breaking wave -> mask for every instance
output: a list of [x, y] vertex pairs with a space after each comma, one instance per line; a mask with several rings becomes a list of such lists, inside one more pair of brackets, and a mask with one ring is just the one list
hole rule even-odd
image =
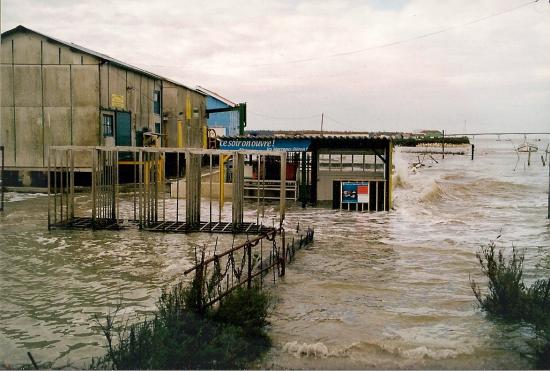
[[443, 198], [446, 194], [441, 185], [436, 182], [429, 187], [427, 191], [424, 192], [420, 198], [420, 202], [427, 203], [436, 203], [442, 200]]
[[286, 343], [283, 347], [283, 351], [293, 355], [299, 358], [303, 356], [308, 357], [318, 357], [325, 358], [329, 356], [329, 351], [327, 346], [320, 342], [312, 344], [305, 343], [301, 343], [301, 344], [296, 341]]
[[390, 341], [377, 343], [360, 341], [361, 342], [355, 342], [345, 347], [330, 350], [324, 343], [320, 342], [308, 344], [295, 341], [285, 343], [281, 350], [298, 358], [317, 358], [340, 357], [348, 357], [351, 353], [358, 352], [361, 354], [374, 352], [380, 354], [385, 354], [405, 359], [410, 361], [426, 359], [439, 360], [451, 359], [466, 354], [472, 354], [474, 350], [473, 346], [445, 347], [431, 347], [424, 345], [413, 347], [404, 347], [401, 345], [394, 344]]

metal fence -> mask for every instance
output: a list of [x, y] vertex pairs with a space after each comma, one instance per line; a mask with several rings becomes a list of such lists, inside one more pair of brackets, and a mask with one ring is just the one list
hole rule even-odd
[[[89, 147], [66, 146], [62, 147], [50, 147], [48, 158], [48, 228], [72, 228], [119, 229], [135, 223], [139, 228], [153, 231], [182, 233], [193, 232], [247, 233], [251, 234], [271, 230], [275, 226], [265, 226], [263, 220], [265, 198], [258, 189], [255, 221], [244, 221], [244, 166], [245, 156], [255, 156], [260, 163], [265, 163], [269, 157], [276, 157], [281, 164], [281, 179], [286, 179], [286, 152], [231, 151], [221, 150], [136, 147]], [[89, 194], [91, 199], [82, 202], [91, 202], [91, 207], [79, 207], [75, 194], [75, 174], [87, 172], [91, 174]], [[285, 216], [285, 206], [286, 183], [281, 181], [279, 192], [282, 196], [279, 201], [279, 227]], [[231, 220], [221, 213], [226, 200], [224, 189], [230, 186], [231, 208]], [[121, 183], [120, 175], [123, 168], [130, 173], [131, 180], [125, 184]], [[168, 199], [172, 190], [177, 197], [170, 204], [172, 210], [175, 202], [175, 213], [168, 213]], [[231, 180], [228, 184], [225, 175], [228, 162], [231, 166]], [[132, 206], [121, 211], [121, 197]], [[207, 214], [205, 218], [203, 199], [208, 203]], [[185, 198], [185, 202], [180, 202], [180, 197]], [[260, 189], [262, 182], [257, 182]]]
[[195, 265], [183, 273], [187, 275], [194, 272], [194, 288], [198, 291], [196, 296], [200, 301], [197, 305], [202, 309], [209, 307], [222, 300], [233, 291], [239, 287], [245, 285], [250, 288], [254, 282], [263, 287], [265, 281], [276, 282], [277, 278], [285, 276], [286, 270], [286, 264], [292, 262], [296, 252], [313, 241], [314, 231], [309, 228], [301, 234], [299, 230], [291, 242], [286, 241], [286, 234], [284, 228], [271, 230], [223, 252], [217, 252], [217, 241], [212, 256], [206, 258], [206, 246], [195, 253]]

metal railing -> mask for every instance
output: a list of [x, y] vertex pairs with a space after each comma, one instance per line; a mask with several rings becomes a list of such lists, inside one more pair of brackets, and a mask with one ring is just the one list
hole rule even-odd
[[254, 282], [263, 287], [268, 275], [272, 274], [271, 278], [274, 284], [278, 277], [283, 277], [286, 272], [286, 264], [292, 262], [297, 251], [312, 242], [314, 233], [313, 229], [308, 228], [305, 233], [292, 238], [292, 242], [287, 243], [285, 240], [286, 236], [283, 228], [271, 230], [221, 253], [216, 252], [217, 242], [212, 257], [206, 257], [206, 248], [202, 248], [199, 252], [195, 251], [195, 265], [185, 271], [184, 276], [194, 272], [194, 286], [197, 291], [196, 296], [200, 301], [198, 305], [202, 311], [220, 301], [237, 288], [246, 284], [247, 288], [251, 288]]

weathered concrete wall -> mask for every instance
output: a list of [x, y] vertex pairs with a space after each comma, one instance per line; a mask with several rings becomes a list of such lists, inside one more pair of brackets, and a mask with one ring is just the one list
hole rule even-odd
[[[170, 135], [163, 137], [163, 146], [177, 146], [177, 115], [182, 112], [184, 146], [201, 147], [205, 120], [205, 96], [175, 83], [169, 93], [164, 94], [164, 85], [169, 83], [152, 74], [135, 71], [117, 63], [89, 54], [36, 33], [23, 29], [3, 36], [1, 41], [0, 142], [5, 148], [5, 165], [9, 169], [27, 172], [25, 177], [30, 179], [30, 171], [44, 172], [47, 166], [47, 153], [49, 145], [103, 145], [114, 142], [114, 138], [103, 136], [103, 114], [116, 116], [115, 111], [130, 112], [132, 145], [136, 145], [136, 133], [146, 128], [155, 132], [155, 124], [163, 124], [163, 131]], [[161, 105], [159, 114], [154, 112], [154, 90], [161, 93]], [[84, 170], [90, 166], [89, 159], [77, 157], [75, 166]], [[163, 123], [163, 112], [172, 121]]]
[[182, 122], [182, 147], [190, 147], [199, 148], [203, 146], [203, 131], [206, 126], [205, 110], [206, 102], [206, 97], [195, 91], [168, 81], [163, 81], [163, 109], [166, 137], [163, 146], [170, 147], [178, 147], [178, 121]]
[[[49, 145], [103, 145], [107, 141], [103, 137], [101, 111], [108, 114], [118, 110], [131, 112], [132, 144], [135, 144], [135, 132], [147, 128], [153, 131], [156, 123], [161, 123], [161, 114], [155, 114], [153, 107], [153, 90], [162, 91], [162, 81], [146, 74], [131, 71], [32, 32], [20, 31], [2, 38], [1, 67], [0, 71], [1, 87], [0, 91], [1, 107], [0, 145], [5, 145], [5, 167], [27, 171], [44, 171], [47, 166], [47, 150]], [[90, 166], [89, 159], [77, 158], [76, 167], [86, 168]], [[122, 106], [113, 101], [113, 94], [123, 98]]]
[[[35, 33], [20, 32], [2, 38], [1, 99], [2, 120], [0, 134], [0, 143], [6, 147], [6, 167], [30, 170], [43, 170], [47, 165], [47, 149], [49, 145], [98, 145], [99, 129], [99, 78], [98, 59], [83, 53], [79, 53], [66, 46], [51, 41]], [[77, 166], [85, 167], [89, 164], [77, 162]]]
[[[108, 62], [100, 65], [100, 100], [102, 112], [108, 114], [110, 109], [112, 111], [119, 110], [126, 111], [131, 113], [132, 128], [132, 144], [135, 145], [135, 139], [136, 131], [140, 131], [144, 128], [154, 131], [155, 123], [161, 123], [161, 115], [154, 113], [153, 104], [153, 90], [162, 91], [162, 84], [161, 80], [135, 72], [127, 70]], [[122, 107], [115, 101], [122, 96]]]

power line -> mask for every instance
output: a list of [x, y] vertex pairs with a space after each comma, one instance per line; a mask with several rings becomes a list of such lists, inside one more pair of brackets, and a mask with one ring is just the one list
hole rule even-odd
[[518, 6], [485, 16], [460, 24], [444, 28], [431, 32], [418, 35], [413, 37], [368, 47], [360, 49], [341, 52], [318, 57], [314, 57], [262, 64], [250, 65], [248, 67], [261, 67], [278, 65], [291, 64], [305, 63], [324, 59], [341, 57], [368, 52], [373, 50], [391, 47], [434, 36], [440, 34], [462, 27], [477, 23], [502, 15], [515, 11], [538, 2], [540, 0], [531, 0]]
[[[412, 37], [372, 46], [359, 49], [339, 52], [322, 56], [317, 56], [299, 59], [259, 64], [247, 65], [244, 67], [254, 68], [281, 65], [306, 63], [326, 59], [343, 57], [351, 55], [365, 53], [373, 50], [382, 49], [408, 43], [440, 34], [448, 32], [452, 30], [471, 25], [518, 10], [538, 2], [540, 0], [532, 0], [511, 8], [462, 23]], [[184, 67], [176, 65], [135, 63], [133, 64], [150, 67], [177, 69], [189, 69], [194, 67], [188, 65]]]
[[[277, 120], [295, 120], [318, 119], [321, 117], [321, 113], [317, 114], [310, 115], [304, 116], [276, 116], [250, 111], [247, 112], [257, 116], [258, 116], [270, 119]], [[363, 130], [347, 123], [345, 123], [336, 119], [331, 116], [324, 113], [324, 117], [327, 118], [338, 125], [347, 129], [352, 129], [358, 131]]]
[[356, 127], [349, 124], [349, 123], [347, 124], [338, 120], [337, 120], [330, 116], [325, 113], [324, 116], [325, 117], [334, 122], [348, 129], [353, 129], [357, 131], [360, 131], [363, 130]]

